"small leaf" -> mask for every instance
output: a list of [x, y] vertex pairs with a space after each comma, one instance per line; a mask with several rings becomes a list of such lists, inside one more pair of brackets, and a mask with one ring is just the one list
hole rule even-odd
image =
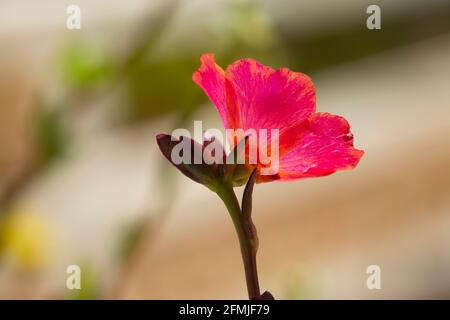
[[[178, 139], [170, 135], [164, 134], [160, 134], [156, 137], [159, 148], [168, 161], [189, 178], [210, 188], [213, 188], [217, 180], [218, 172], [216, 164], [209, 164], [205, 163], [203, 156], [204, 147], [195, 141], [187, 137], [181, 137]], [[180, 152], [174, 154], [180, 159], [174, 159], [173, 154], [174, 148], [180, 148], [179, 143], [183, 143], [185, 148], [181, 147]], [[196, 155], [201, 155], [201, 159], [198, 159], [199, 164], [194, 162]]]
[[238, 160], [244, 158], [245, 161], [245, 151], [249, 136], [245, 136], [234, 148], [228, 155], [226, 159], [226, 163], [224, 167], [225, 171], [225, 176], [227, 180], [231, 180], [233, 185], [235, 187], [244, 185], [248, 179], [251, 172], [248, 166], [244, 163], [238, 163]]
[[244, 191], [242, 202], [242, 212], [243, 216], [247, 218], [251, 217], [252, 205], [252, 195], [255, 182], [256, 178], [256, 171], [257, 173], [256, 167], [251, 174]]

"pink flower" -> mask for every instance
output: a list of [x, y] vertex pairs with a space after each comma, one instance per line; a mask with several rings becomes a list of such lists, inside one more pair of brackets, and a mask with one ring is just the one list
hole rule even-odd
[[259, 63], [253, 59], [241, 59], [228, 66], [225, 71], [215, 63], [214, 54], [204, 54], [201, 58], [201, 66], [193, 75], [193, 81], [201, 87], [216, 107], [226, 129], [268, 129], [279, 129], [279, 174], [270, 176], [258, 175], [257, 182], [263, 182], [275, 180], [291, 180], [309, 177], [316, 177], [329, 175], [338, 170], [351, 169], [357, 165], [364, 152], [353, 147], [353, 137], [348, 122], [342, 117], [323, 112], [315, 112], [315, 90], [311, 79], [305, 74], [293, 72], [286, 68], [275, 70]]

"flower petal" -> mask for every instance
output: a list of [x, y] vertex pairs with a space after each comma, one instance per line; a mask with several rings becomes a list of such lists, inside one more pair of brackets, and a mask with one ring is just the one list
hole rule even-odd
[[351, 169], [357, 165], [364, 152], [353, 147], [353, 138], [348, 122], [342, 117], [326, 113], [316, 113], [310, 117], [308, 126], [302, 138], [297, 141], [297, 145], [286, 153], [282, 154], [280, 149], [280, 180], [288, 180], [309, 177], [315, 177], [328, 175], [338, 170]]
[[216, 107], [223, 122], [226, 128], [228, 128], [225, 85], [225, 73], [223, 69], [215, 63], [214, 56], [213, 54], [203, 54], [200, 59], [201, 61], [201, 66], [193, 75], [192, 80], [202, 88], [211, 101]]
[[[275, 70], [259, 63], [253, 59], [243, 59], [237, 61], [228, 67], [226, 71], [227, 86], [228, 104], [233, 101], [239, 114], [240, 124], [237, 128], [250, 129], [279, 129], [280, 138], [285, 131], [302, 123], [315, 111], [315, 90], [311, 78], [301, 73], [293, 72], [286, 68]], [[287, 144], [293, 140], [288, 139]]]

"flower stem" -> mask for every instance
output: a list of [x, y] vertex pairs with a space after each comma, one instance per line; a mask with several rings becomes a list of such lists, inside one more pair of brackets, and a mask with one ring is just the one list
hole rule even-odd
[[237, 198], [231, 185], [225, 184], [217, 188], [217, 193], [226, 206], [232, 219], [236, 231], [239, 239], [240, 246], [245, 272], [248, 294], [250, 300], [260, 299], [261, 296], [257, 272], [256, 255], [258, 248], [258, 239], [256, 234], [256, 230], [250, 216], [245, 216], [243, 215]]

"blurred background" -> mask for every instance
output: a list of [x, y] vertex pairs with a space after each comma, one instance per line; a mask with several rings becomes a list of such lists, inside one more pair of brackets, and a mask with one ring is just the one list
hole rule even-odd
[[[166, 163], [155, 144], [155, 134], [181, 127], [192, 129], [193, 120], [204, 120], [204, 128], [222, 127], [216, 110], [191, 79], [201, 53], [213, 52], [222, 67], [239, 58], [252, 57], [275, 68], [286, 67], [311, 75], [317, 89], [317, 109], [345, 116], [352, 125], [356, 147], [367, 151], [357, 168], [324, 178], [257, 185], [254, 192], [254, 219], [260, 238], [258, 264], [262, 289], [271, 291], [277, 299], [309, 299], [450, 298], [450, 117], [450, 4], [449, 0], [343, 1], [305, 0], [132, 0], [112, 1], [1, 0], [0, 5], [0, 299], [52, 299], [209, 299], [246, 298], [244, 275], [237, 239], [225, 208], [214, 193], [182, 176]], [[68, 265], [80, 265], [82, 272], [82, 290], [67, 290]], [[76, 4], [81, 8], [81, 30], [66, 29], [67, 5]], [[367, 8], [372, 3], [381, 7], [381, 30], [367, 30]], [[381, 269], [381, 290], [367, 290], [367, 266], [378, 265]]]

